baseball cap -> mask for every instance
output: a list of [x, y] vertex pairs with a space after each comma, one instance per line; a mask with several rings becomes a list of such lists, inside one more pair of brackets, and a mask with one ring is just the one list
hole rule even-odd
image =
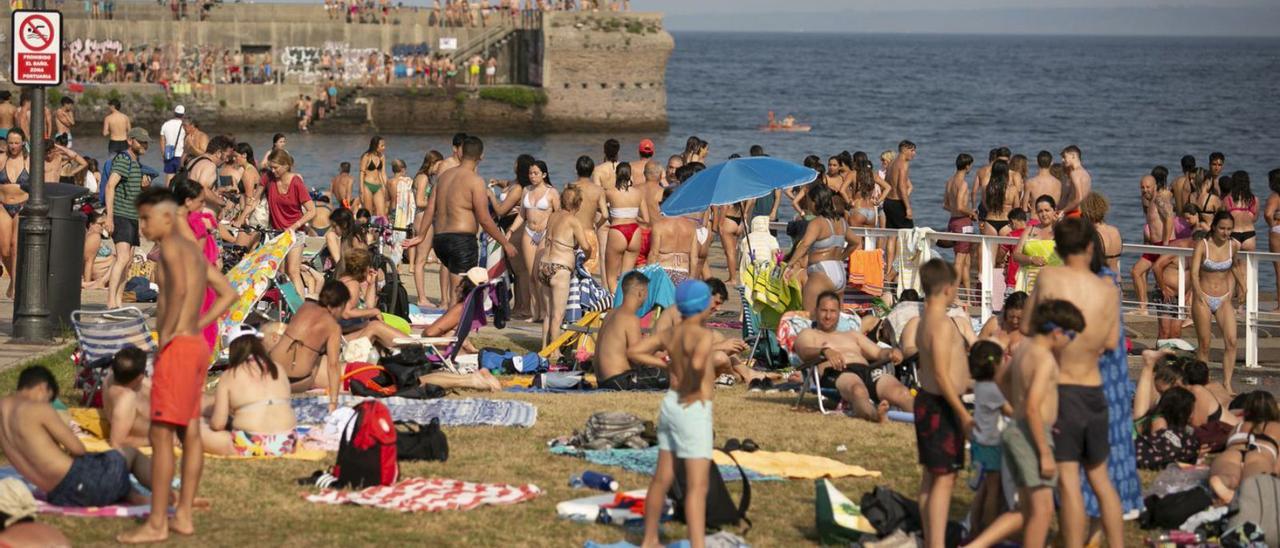
[[3, 523], [3, 528], [7, 528], [24, 519], [34, 516], [36, 512], [36, 502], [30, 490], [22, 480], [10, 477], [0, 480], [0, 510], [6, 517]]
[[654, 154], [655, 148], [653, 141], [649, 139], [643, 139], [639, 144], [639, 152], [642, 154]]
[[239, 324], [229, 328], [224, 335], [224, 345], [229, 347], [232, 342], [243, 336], [254, 336], [260, 338], [264, 336], [253, 326], [246, 324]]
[[145, 128], [135, 127], [128, 131], [127, 138], [141, 142], [150, 143], [150, 138], [149, 134]]
[[186, 111], [185, 107], [182, 105], [177, 105], [174, 109], [174, 114], [175, 114], [179, 116], [185, 115]]
[[707, 284], [699, 280], [687, 280], [677, 286], [675, 294], [676, 306], [682, 316], [691, 316], [701, 313], [709, 307], [711, 302], [711, 291]]

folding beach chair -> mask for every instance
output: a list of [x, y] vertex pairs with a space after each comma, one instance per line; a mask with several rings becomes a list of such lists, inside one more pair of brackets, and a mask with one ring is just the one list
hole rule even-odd
[[486, 283], [476, 287], [465, 297], [462, 315], [453, 337], [432, 337], [410, 336], [397, 338], [392, 341], [396, 346], [410, 346], [417, 345], [425, 347], [430, 353], [430, 357], [435, 361], [443, 363], [448, 370], [454, 373], [459, 373], [455, 361], [466, 339], [474, 329], [486, 323], [484, 307], [485, 292], [491, 285]]
[[78, 340], [78, 346], [72, 358], [77, 367], [74, 387], [82, 391], [80, 405], [101, 407], [101, 394], [109, 366], [116, 352], [129, 347], [136, 347], [149, 354], [156, 352], [157, 346], [143, 313], [134, 306], [105, 311], [94, 311], [78, 310], [71, 313], [71, 321]]

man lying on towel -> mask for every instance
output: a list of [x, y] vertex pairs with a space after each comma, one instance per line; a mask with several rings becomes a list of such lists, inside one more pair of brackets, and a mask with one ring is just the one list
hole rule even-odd
[[150, 482], [150, 460], [131, 448], [120, 448], [98, 453], [88, 453], [81, 442], [50, 404], [58, 394], [57, 382], [50, 371], [42, 366], [29, 366], [20, 373], [16, 392], [0, 400], [0, 448], [22, 477], [46, 493], [48, 502], [53, 505], [83, 507], [104, 506], [117, 503], [144, 504], [149, 499], [132, 489], [130, 471], [147, 487]]

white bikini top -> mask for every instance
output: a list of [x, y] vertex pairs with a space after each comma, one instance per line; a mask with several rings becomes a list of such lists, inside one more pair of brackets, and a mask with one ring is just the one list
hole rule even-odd
[[529, 199], [531, 197], [531, 193], [525, 194], [522, 200], [522, 204], [526, 209], [549, 210], [551, 206], [549, 198], [549, 191], [543, 194], [541, 198], [537, 200], [536, 204], [530, 204]]
[[632, 218], [638, 217], [640, 211], [640, 207], [620, 207], [618, 208], [609, 208], [609, 213], [610, 217], [621, 219]]

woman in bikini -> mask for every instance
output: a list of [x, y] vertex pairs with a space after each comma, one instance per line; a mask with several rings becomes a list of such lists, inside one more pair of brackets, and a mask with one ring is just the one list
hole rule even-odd
[[273, 135], [271, 146], [266, 152], [263, 157], [258, 163], [258, 165], [266, 165], [271, 154], [276, 151], [283, 151], [286, 149], [287, 139], [283, 133], [277, 133]]
[[650, 215], [645, 204], [644, 193], [632, 185], [632, 171], [629, 163], [619, 163], [615, 172], [615, 182], [612, 188], [605, 187], [604, 198], [608, 213], [611, 236], [607, 238], [605, 258], [605, 288], [615, 288], [617, 281], [625, 272], [634, 269], [641, 247], [641, 238], [636, 237], [640, 227], [639, 223], [647, 223]]
[[1090, 192], [1080, 204], [1081, 215], [1093, 222], [1103, 242], [1105, 261], [1108, 268], [1113, 272], [1119, 272], [1119, 258], [1122, 252], [1123, 240], [1118, 228], [1105, 222], [1106, 215], [1109, 210], [1109, 203], [1106, 197], [1096, 192]]
[[[236, 145], [232, 162], [239, 168], [240, 214], [234, 222], [235, 226], [263, 229], [270, 227], [270, 216], [265, 197], [265, 186], [261, 184], [262, 176], [254, 159], [254, 152], [250, 144], [242, 142]], [[252, 249], [258, 242], [260, 234], [253, 231], [241, 231], [234, 235], [232, 240], [237, 245]]]
[[247, 334], [237, 338], [229, 344], [230, 366], [222, 375], [214, 393], [212, 414], [202, 433], [205, 452], [216, 455], [250, 457], [287, 455], [294, 452], [297, 442], [295, 430], [296, 419], [290, 403], [291, 389], [287, 375], [270, 359], [259, 335]]
[[[874, 177], [873, 165], [868, 161], [863, 161], [855, 172], [854, 181], [847, 189], [850, 207], [846, 213], [846, 221], [850, 227], [866, 227], [873, 228], [877, 226], [878, 216], [878, 203], [876, 199], [877, 186]], [[854, 249], [862, 249], [862, 236], [857, 236], [854, 241]]]
[[1244, 480], [1259, 474], [1273, 474], [1277, 466], [1277, 456], [1280, 450], [1280, 410], [1274, 397], [1267, 391], [1259, 390], [1242, 395], [1242, 420], [1228, 439], [1226, 451], [1212, 461], [1210, 468], [1209, 485], [1217, 502], [1225, 505], [1233, 500], [1236, 490]]
[[1041, 224], [1034, 227], [1028, 226], [1013, 249], [1011, 256], [1019, 265], [1017, 289], [1030, 293], [1034, 286], [1035, 277], [1040, 268], [1049, 265], [1062, 265], [1061, 260], [1054, 249], [1055, 245], [1053, 238], [1054, 227], [1058, 219], [1055, 200], [1050, 196], [1045, 195], [1038, 198], [1034, 203], [1036, 217]]
[[811, 314], [816, 314], [818, 296], [825, 291], [842, 291], [848, 278], [846, 262], [854, 239], [850, 235], [844, 220], [839, 196], [824, 185], [809, 189], [809, 198], [813, 203], [817, 216], [808, 223], [804, 235], [796, 247], [785, 276], [789, 278], [797, 275], [801, 265], [805, 265], [807, 276], [803, 285], [803, 300], [805, 309]]
[[726, 266], [728, 273], [728, 285], [737, 285], [739, 276], [739, 238], [746, 232], [746, 202], [740, 202], [716, 208], [720, 220], [718, 224], [718, 234], [726, 256]]
[[387, 179], [385, 168], [385, 156], [386, 144], [385, 139], [380, 136], [375, 136], [371, 139], [369, 147], [359, 160], [361, 186], [360, 191], [360, 199], [363, 207], [373, 213], [374, 217], [387, 215], [387, 194], [385, 190]]
[[519, 256], [517, 263], [521, 268], [524, 279], [530, 281], [531, 299], [531, 314], [533, 323], [542, 322], [546, 312], [545, 293], [537, 275], [537, 252], [545, 238], [550, 217], [559, 207], [560, 199], [559, 194], [549, 181], [549, 174], [547, 166], [544, 161], [534, 161], [527, 171], [530, 185], [524, 189], [520, 203], [523, 226], [516, 230], [513, 244], [517, 247]]
[[843, 174], [843, 169], [838, 156], [832, 156], [828, 158], [826, 171], [823, 177], [824, 181], [830, 189], [841, 195], [846, 195], [846, 180]]
[[1230, 237], [1235, 224], [1229, 211], [1218, 211], [1214, 216], [1208, 236], [1195, 246], [1190, 264], [1190, 278], [1193, 291], [1192, 316], [1198, 340], [1197, 359], [1208, 362], [1211, 338], [1211, 320], [1216, 320], [1221, 331], [1224, 346], [1223, 359], [1223, 384], [1230, 390], [1238, 343], [1235, 309], [1230, 305], [1237, 284], [1243, 285], [1239, 271], [1236, 267], [1240, 243]]
[[[1258, 200], [1252, 192], [1249, 174], [1244, 171], [1234, 171], [1231, 176], [1231, 183], [1229, 189], [1224, 188], [1222, 201], [1224, 207], [1234, 219], [1234, 227], [1230, 237], [1240, 243], [1240, 251], [1255, 251], [1257, 242], [1255, 226], [1257, 221], [1259, 205]], [[1244, 269], [1244, 263], [1238, 263], [1236, 269]], [[1236, 300], [1243, 303], [1243, 294]]]
[[268, 353], [271, 361], [283, 369], [294, 393], [305, 392], [313, 388], [325, 388], [330, 397], [330, 410], [336, 408], [341, 373], [345, 364], [341, 360], [342, 330], [338, 323], [352, 295], [344, 284], [336, 280], [329, 280], [323, 285], [317, 300], [305, 302], [293, 316]]
[[[423, 226], [426, 220], [425, 213], [429, 197], [435, 181], [443, 164], [443, 157], [441, 153], [435, 150], [430, 150], [425, 156], [413, 179], [413, 193], [416, 210], [414, 221], [415, 228]], [[423, 248], [420, 244], [409, 248], [409, 261], [412, 266], [412, 274], [418, 299], [417, 304], [422, 307], [429, 307], [433, 305], [426, 296], [425, 287], [425, 267], [430, 254], [420, 252]], [[423, 242], [430, 242], [432, 237], [432, 230], [423, 236]], [[441, 284], [447, 283], [447, 277], [442, 277]], [[442, 290], [441, 295], [446, 294]]]
[[982, 233], [988, 235], [997, 235], [1009, 224], [1008, 213], [1016, 205], [1018, 198], [1018, 188], [1012, 183], [1009, 163], [997, 160], [992, 166], [988, 182], [982, 199], [985, 206], [986, 215], [982, 220], [981, 227]]
[[[1267, 199], [1265, 209], [1265, 220], [1268, 226], [1268, 250], [1280, 250], [1280, 169], [1272, 169], [1268, 175], [1268, 184], [1271, 192]], [[1272, 263], [1275, 271], [1277, 302], [1277, 306], [1280, 307], [1280, 260]]]
[[576, 215], [582, 204], [582, 193], [576, 186], [569, 186], [560, 195], [560, 209], [551, 214], [547, 224], [545, 237], [539, 247], [537, 265], [534, 274], [543, 293], [542, 301], [547, 308], [543, 326], [543, 345], [547, 344], [559, 337], [561, 324], [568, 305], [569, 282], [576, 263], [578, 249], [588, 256], [596, 252], [587, 238], [587, 230]]
[[30, 162], [26, 150], [25, 132], [19, 128], [11, 128], [7, 136], [5, 151], [0, 169], [0, 202], [4, 209], [0, 213], [0, 259], [11, 278], [5, 295], [9, 298], [13, 298], [16, 278], [15, 274], [19, 213], [29, 196], [20, 186], [28, 183]]
[[1199, 167], [1192, 175], [1191, 183], [1192, 187], [1191, 202], [1200, 209], [1201, 223], [1211, 225], [1215, 213], [1223, 207], [1218, 195], [1213, 192], [1213, 183], [1207, 171]]

